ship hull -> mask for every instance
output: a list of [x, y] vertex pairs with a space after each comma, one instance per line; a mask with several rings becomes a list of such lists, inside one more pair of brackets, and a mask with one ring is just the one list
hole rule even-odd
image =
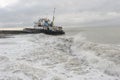
[[55, 31], [49, 30], [39, 29], [31, 28], [25, 28], [22, 30], [0, 30], [0, 34], [33, 34], [42, 33], [50, 35], [62, 35], [66, 33], [62, 30], [60, 31], [57, 30]]
[[39, 29], [31, 28], [25, 28], [23, 31], [27, 33], [44, 33], [50, 35], [62, 35], [66, 33], [62, 30], [60, 31], [57, 30], [55, 31], [49, 30]]

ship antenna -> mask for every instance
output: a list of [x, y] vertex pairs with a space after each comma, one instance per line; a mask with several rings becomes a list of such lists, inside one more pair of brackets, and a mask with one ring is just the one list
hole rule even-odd
[[54, 26], [55, 14], [56, 7], [55, 9], [54, 7], [53, 15], [52, 24], [52, 28]]

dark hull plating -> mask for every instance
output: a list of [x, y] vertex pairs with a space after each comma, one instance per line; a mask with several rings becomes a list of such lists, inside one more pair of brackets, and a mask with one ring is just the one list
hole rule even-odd
[[61, 35], [66, 33], [62, 30], [60, 31], [57, 30], [55, 31], [50, 30], [38, 29], [24, 28], [26, 29], [22, 30], [28, 33], [43, 33], [51, 35]]
[[17, 30], [2, 30], [1, 29], [0, 34], [31, 34], [42, 33], [50, 35], [62, 35], [66, 33], [62, 30], [63, 31], [56, 31], [58, 30], [54, 31], [50, 30], [38, 29], [30, 28], [26, 28], [24, 29], [19, 31]]

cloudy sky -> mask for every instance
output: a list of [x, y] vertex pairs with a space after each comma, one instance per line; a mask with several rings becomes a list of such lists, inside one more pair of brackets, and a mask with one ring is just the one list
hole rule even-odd
[[119, 26], [120, 24], [120, 0], [0, 0], [0, 27], [12, 27], [29, 26], [33, 26], [33, 22], [40, 18], [41, 17], [47, 17], [51, 19], [52, 18], [52, 14], [53, 8], [56, 8], [56, 15], [55, 13], [56, 19], [56, 24], [66, 26], [103, 26]]

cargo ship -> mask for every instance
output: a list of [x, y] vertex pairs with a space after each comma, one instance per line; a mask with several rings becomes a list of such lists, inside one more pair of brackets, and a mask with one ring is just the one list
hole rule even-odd
[[60, 26], [55, 26], [54, 23], [55, 19], [54, 14], [55, 14], [55, 10], [54, 8], [53, 15], [53, 19], [51, 20], [47, 18], [41, 18], [36, 22], [35, 22], [33, 27], [31, 28], [23, 28], [25, 29], [18, 31], [20, 30], [0, 30], [0, 33], [5, 34], [23, 34], [21, 33], [25, 34], [29, 34], [42, 33], [50, 35], [62, 35], [66, 33], [64, 32], [62, 27]]

